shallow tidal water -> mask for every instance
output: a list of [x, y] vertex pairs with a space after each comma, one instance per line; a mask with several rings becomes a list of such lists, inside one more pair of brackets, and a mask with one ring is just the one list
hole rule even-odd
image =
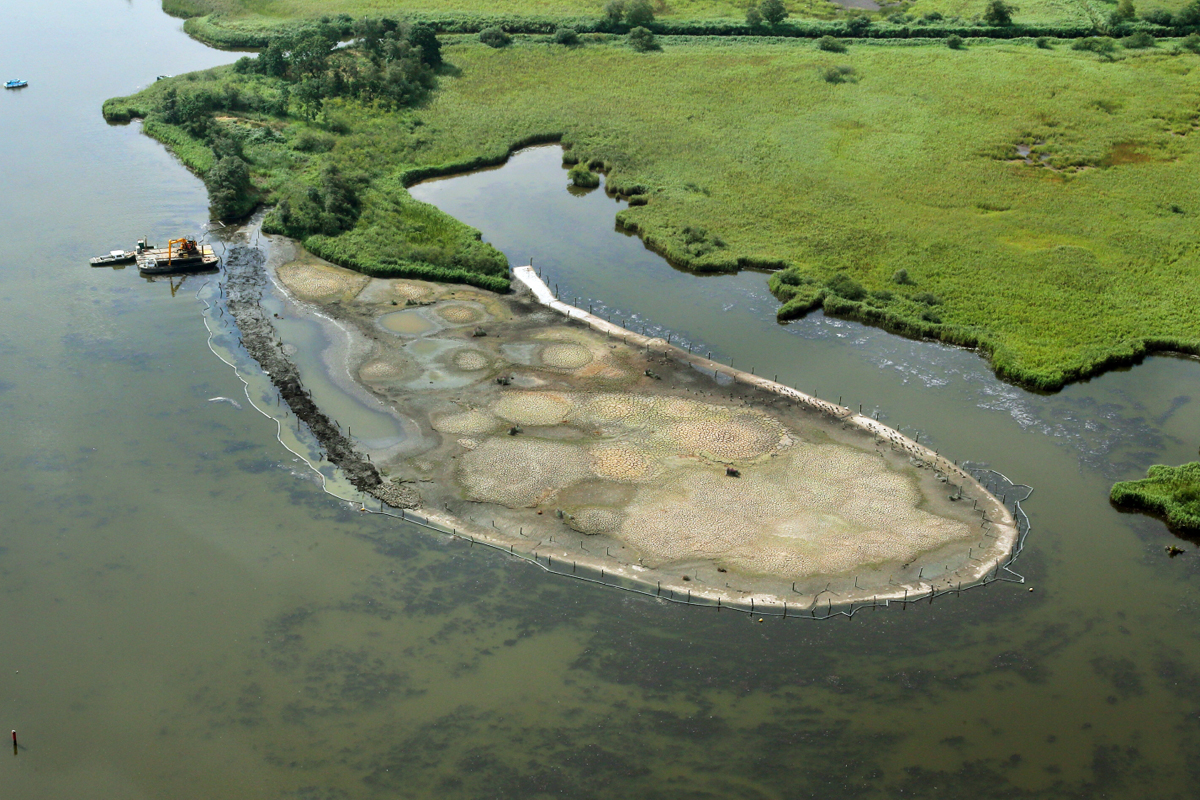
[[[1000, 583], [924, 605], [814, 623], [691, 609], [581, 584], [370, 514], [326, 494], [310, 469], [277, 441], [275, 424], [251, 409], [236, 373], [210, 351], [202, 314], [215, 277], [146, 281], [133, 270], [91, 269], [85, 259], [148, 234], [157, 239], [195, 231], [208, 219], [203, 185], [135, 126], [106, 127], [99, 104], [155, 79], [234, 60], [188, 40], [152, 1], [8, 5], [0, 37], [3, 69], [31, 81], [28, 90], [0, 93], [0, 136], [11, 152], [0, 164], [0, 405], [5, 421], [0, 446], [0, 729], [18, 729], [22, 750], [0, 760], [3, 796], [38, 798], [679, 797], [1194, 797], [1200, 729], [1200, 623], [1196, 616], [1200, 553], [1152, 519], [1115, 512], [1106, 501], [1110, 481], [1196, 457], [1200, 363], [1163, 356], [1044, 397], [997, 382], [978, 355], [815, 315], [780, 327], [763, 273], [700, 277], [678, 272], [612, 227], [619, 205], [600, 191], [570, 195], [555, 147], [526, 151], [499, 170], [417, 186], [413, 192], [471, 223], [519, 264], [533, 256], [563, 296], [680, 336], [723, 359], [865, 409], [955, 458], [982, 461], [1037, 490], [1025, 506], [1034, 528], [1016, 565], [1028, 584]], [[1181, 543], [1187, 554], [1168, 560], [1165, 544]]]

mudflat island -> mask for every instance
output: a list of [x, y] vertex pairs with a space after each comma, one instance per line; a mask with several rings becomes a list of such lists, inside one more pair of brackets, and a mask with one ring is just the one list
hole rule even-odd
[[436, 525], [572, 573], [599, 572], [700, 600], [809, 608], [910, 599], [983, 581], [1008, 559], [1019, 537], [1011, 512], [967, 471], [870, 417], [632, 331], [556, 300], [531, 266], [513, 270], [513, 295], [417, 280], [372, 278], [325, 262], [280, 239], [268, 270], [302, 312], [325, 320], [350, 338], [344, 364], [336, 364], [402, 420], [403, 442], [373, 451], [356, 441], [379, 478], [367, 491], [390, 505], [412, 509]]

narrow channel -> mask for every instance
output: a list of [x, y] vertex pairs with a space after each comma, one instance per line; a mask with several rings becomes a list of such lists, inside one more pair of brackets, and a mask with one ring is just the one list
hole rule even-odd
[[[49, 3], [8, 8], [0, 49], [30, 88], [0, 97], [0, 139], [21, 145], [0, 167], [0, 306], [7, 326], [0, 350], [0, 404], [6, 423], [0, 458], [1, 725], [22, 733], [19, 754], [0, 763], [6, 795], [41, 799], [631, 796], [854, 797], [920, 796], [934, 786], [952, 796], [1192, 796], [1194, 789], [1200, 621], [1195, 613], [1200, 554], [1148, 517], [1118, 513], [1106, 502], [1110, 481], [1139, 476], [1149, 464], [1193, 460], [1200, 437], [1200, 363], [1163, 356], [1044, 397], [998, 382], [978, 355], [815, 314], [781, 327], [763, 273], [700, 277], [678, 272], [612, 225], [620, 206], [601, 192], [570, 195], [556, 148], [519, 153], [502, 169], [416, 186], [413, 192], [475, 226], [519, 264], [533, 257], [567, 295], [684, 336], [720, 357], [865, 411], [954, 457], [979, 460], [1037, 489], [1027, 506], [1034, 528], [1018, 566], [1028, 581], [832, 624], [769, 620], [676, 606], [571, 582], [401, 523], [377, 518], [327, 494], [304, 461], [276, 440], [276, 423], [250, 410], [239, 376], [210, 351], [202, 314], [217, 289], [203, 279], [142, 281], [132, 270], [89, 269], [85, 257], [135, 241], [197, 232], [208, 219], [204, 185], [135, 126], [107, 127], [99, 104], [154, 80], [234, 60], [191, 41], [156, 3]], [[1187, 553], [1168, 560], [1164, 544], [1181, 543]]]

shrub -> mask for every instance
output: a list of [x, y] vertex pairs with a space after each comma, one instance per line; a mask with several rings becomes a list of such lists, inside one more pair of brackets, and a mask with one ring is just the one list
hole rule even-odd
[[421, 52], [421, 61], [431, 68], [436, 69], [442, 65], [441, 45], [433, 28], [423, 24], [415, 24], [410, 30], [408, 36], [408, 43]]
[[644, 26], [654, 21], [654, 10], [649, 0], [631, 0], [626, 9], [625, 18], [626, 22], [633, 26]]
[[850, 82], [857, 82], [858, 78], [856, 71], [853, 67], [844, 65], [843, 66], [829, 67], [822, 70], [822, 77], [827, 83], [836, 84], [840, 84]]
[[752, 6], [746, 10], [746, 24], [752, 28], [756, 28], [763, 24], [763, 18], [757, 7]]
[[1175, 25], [1181, 27], [1187, 27], [1200, 25], [1200, 0], [1191, 0], [1193, 1], [1176, 13], [1173, 19]]
[[568, 178], [574, 186], [582, 188], [595, 188], [601, 183], [598, 175], [582, 165], [575, 165], [568, 173]]
[[626, 6], [624, 0], [608, 0], [603, 9], [603, 13], [604, 17], [609, 23], [616, 24], [620, 23], [624, 17]]
[[1185, 50], [1195, 53], [1200, 54], [1200, 33], [1194, 32], [1190, 34], [1180, 42], [1180, 47]]
[[322, 153], [330, 151], [335, 145], [334, 136], [310, 130], [303, 130], [295, 139], [292, 144], [293, 149], [303, 152], [314, 153]]
[[1103, 59], [1111, 61], [1116, 50], [1116, 41], [1109, 37], [1089, 37], [1076, 40], [1072, 45], [1073, 50], [1093, 52], [1100, 56]]
[[1015, 9], [1013, 6], [1008, 5], [1001, 0], [989, 0], [984, 12], [983, 18], [989, 25], [996, 26], [1006, 26], [1012, 24], [1012, 14]]
[[1174, 18], [1171, 12], [1163, 8], [1156, 8], [1142, 14], [1142, 19], [1152, 24], [1168, 27], [1174, 25]]
[[846, 52], [847, 48], [846, 44], [840, 40], [832, 36], [826, 36], [820, 37], [817, 41], [817, 48], [823, 51], [841, 53]]
[[847, 28], [852, 36], [857, 37], [861, 37], [871, 25], [871, 20], [867, 17], [862, 15], [853, 17], [846, 22]]
[[826, 288], [831, 292], [847, 300], [858, 301], [866, 297], [866, 290], [858, 283], [844, 273], [839, 272], [826, 281]]
[[774, 26], [779, 25], [788, 16], [788, 12], [782, 0], [762, 0], [759, 6], [759, 11], [762, 17], [769, 25]]
[[931, 306], [940, 305], [942, 301], [937, 296], [927, 292], [915, 294], [912, 299], [916, 302]]
[[946, 44], [949, 48], [957, 50], [963, 48], [965, 44], [965, 40], [959, 35], [955, 34], [946, 38]]
[[1139, 31], [1121, 40], [1123, 45], [1128, 49], [1143, 49], [1155, 47], [1156, 43], [1155, 37], [1145, 31]]
[[1133, 0], [1120, 0], [1117, 5], [1110, 18], [1112, 22], [1117, 23], [1136, 20], [1136, 10]]
[[924, 14], [921, 19], [926, 22], [933, 22], [942, 21], [945, 17], [939, 12], [934, 11]]
[[701, 257], [726, 246], [724, 241], [718, 236], [710, 234], [703, 226], [685, 226], [682, 230], [683, 248], [686, 253], [693, 258]]
[[646, 52], [661, 49], [654, 34], [646, 28], [638, 26], [632, 29], [629, 34], [629, 42], [633, 49], [639, 52]]
[[793, 269], [786, 269], [777, 273], [777, 282], [784, 285], [793, 286], [807, 285], [813, 283], [812, 278], [802, 275]]
[[1035, 39], [1035, 45], [1040, 49], [1053, 49], [1051, 41], [1048, 37], [1039, 37]]
[[502, 48], [508, 46], [512, 41], [511, 36], [499, 27], [488, 27], [479, 32], [479, 41], [493, 48]]
[[916, 283], [911, 279], [907, 270], [902, 268], [895, 271], [891, 279], [893, 283], [900, 285], [912, 285]]
[[209, 193], [211, 212], [214, 218], [221, 220], [239, 218], [248, 214], [254, 205], [251, 195], [252, 185], [250, 179], [248, 166], [244, 160], [234, 155], [229, 155], [220, 159], [207, 174], [205, 180]]
[[560, 27], [554, 32], [553, 39], [555, 43], [566, 46], [571, 46], [577, 44], [579, 40], [578, 34], [575, 29], [567, 27]]

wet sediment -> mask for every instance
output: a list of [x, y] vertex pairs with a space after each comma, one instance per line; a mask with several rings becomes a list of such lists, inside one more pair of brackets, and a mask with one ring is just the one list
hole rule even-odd
[[393, 508], [416, 508], [420, 497], [410, 488], [384, 481], [374, 464], [355, 449], [351, 440], [317, 405], [308, 390], [304, 388], [298, 369], [285, 354], [276, 330], [261, 302], [268, 279], [265, 270], [266, 256], [259, 248], [244, 245], [231, 246], [224, 259], [226, 275], [223, 287], [227, 307], [239, 330], [242, 344], [250, 356], [259, 364], [297, 418], [306, 425], [325, 451], [327, 459], [341, 470], [356, 489], [377, 498]]

